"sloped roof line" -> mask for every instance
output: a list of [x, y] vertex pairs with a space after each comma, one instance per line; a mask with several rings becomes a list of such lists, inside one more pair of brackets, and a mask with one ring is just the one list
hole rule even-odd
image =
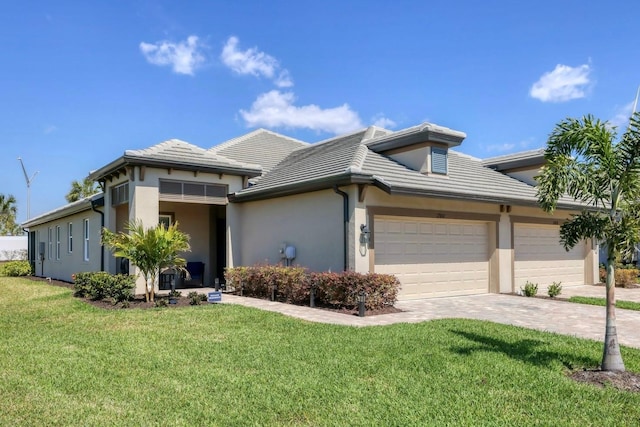
[[260, 128], [246, 134], [224, 141], [209, 148], [207, 151], [212, 152], [216, 152], [235, 144], [239, 143], [258, 135], [265, 133], [281, 138], [307, 146], [310, 145], [309, 143], [304, 141], [274, 132], [264, 128]]

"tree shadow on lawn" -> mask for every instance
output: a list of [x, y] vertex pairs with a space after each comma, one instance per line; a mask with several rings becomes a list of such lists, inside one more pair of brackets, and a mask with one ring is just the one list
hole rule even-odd
[[511, 358], [525, 362], [538, 367], [551, 368], [554, 362], [559, 362], [570, 370], [580, 369], [584, 367], [593, 367], [598, 366], [598, 360], [588, 357], [580, 356], [574, 353], [567, 353], [545, 350], [544, 348], [547, 344], [545, 341], [536, 339], [525, 339], [514, 341], [507, 341], [492, 337], [486, 336], [471, 332], [459, 330], [449, 330], [452, 332], [468, 340], [472, 341], [477, 344], [464, 347], [452, 347], [452, 350], [462, 355], [469, 355], [475, 352], [488, 352], [501, 353]]

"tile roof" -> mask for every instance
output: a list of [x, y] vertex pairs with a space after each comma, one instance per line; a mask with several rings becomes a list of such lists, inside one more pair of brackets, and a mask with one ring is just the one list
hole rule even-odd
[[[324, 180], [326, 189], [336, 183], [348, 184], [355, 175], [361, 181], [368, 177], [370, 182], [393, 194], [407, 194], [428, 195], [437, 197], [460, 198], [501, 203], [537, 205], [536, 188], [485, 166], [481, 160], [452, 150], [448, 151], [448, 175], [426, 175], [407, 167], [387, 156], [373, 151], [370, 146], [375, 146], [375, 137], [389, 139], [388, 133], [382, 132], [372, 138], [371, 128], [347, 135], [338, 137], [297, 150], [287, 157], [271, 171], [266, 173], [257, 184], [235, 194], [235, 200], [239, 201], [271, 197], [278, 195], [309, 191], [312, 185], [317, 189]], [[571, 199], [564, 198], [560, 200], [559, 206], [573, 207], [580, 204]]]
[[209, 149], [208, 152], [215, 155], [219, 155], [229, 159], [243, 163], [256, 164], [262, 167], [263, 173], [271, 170], [294, 150], [309, 146], [309, 144], [280, 134], [263, 129], [259, 129], [244, 135], [224, 142]]
[[125, 151], [125, 157], [131, 158], [135, 157], [146, 160], [152, 159], [157, 160], [173, 162], [184, 164], [208, 166], [217, 166], [231, 168], [244, 168], [261, 170], [260, 166], [254, 163], [238, 161], [210, 151], [184, 141], [177, 139], [170, 139], [145, 149]]

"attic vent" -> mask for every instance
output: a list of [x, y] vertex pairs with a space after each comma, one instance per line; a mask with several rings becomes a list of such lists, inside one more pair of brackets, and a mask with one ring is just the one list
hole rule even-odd
[[112, 206], [120, 205], [129, 202], [129, 183], [125, 183], [111, 188], [111, 202]]
[[218, 184], [210, 184], [189, 182], [171, 181], [160, 180], [160, 199], [166, 201], [179, 201], [196, 203], [217, 204], [227, 204], [227, 186]]
[[434, 173], [443, 174], [447, 174], [447, 150], [439, 148], [432, 147], [431, 152], [431, 171]]

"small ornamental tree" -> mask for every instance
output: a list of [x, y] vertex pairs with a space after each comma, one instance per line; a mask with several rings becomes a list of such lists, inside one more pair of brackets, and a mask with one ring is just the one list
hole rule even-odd
[[606, 324], [603, 355], [601, 369], [607, 371], [625, 371], [617, 336], [615, 309], [615, 265], [618, 260], [631, 254], [636, 243], [640, 241], [640, 113], [634, 113], [627, 129], [618, 140], [615, 128], [589, 115], [579, 119], [568, 118], [557, 125], [550, 136], [545, 153], [546, 164], [538, 178], [538, 202], [545, 211], [553, 213], [561, 196], [567, 195], [587, 206], [560, 227], [560, 240], [566, 249], [570, 249], [583, 239], [591, 238], [604, 243], [607, 251], [606, 272]]
[[155, 298], [155, 286], [160, 272], [169, 268], [183, 269], [187, 261], [178, 254], [190, 251], [189, 236], [177, 229], [179, 223], [175, 222], [167, 228], [162, 224], [145, 229], [140, 221], [135, 221], [128, 224], [125, 232], [116, 233], [104, 228], [102, 234], [103, 243], [110, 248], [115, 256], [125, 258], [138, 268], [145, 280], [145, 300], [153, 302]]

